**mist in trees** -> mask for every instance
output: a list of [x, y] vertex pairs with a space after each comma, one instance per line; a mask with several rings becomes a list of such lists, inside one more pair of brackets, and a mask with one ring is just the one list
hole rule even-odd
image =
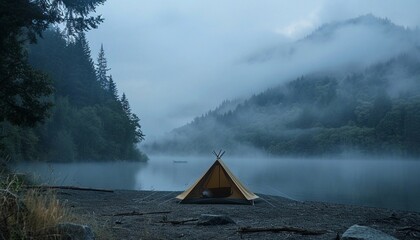
[[70, 39], [75, 37], [77, 33], [82, 33], [87, 30], [97, 27], [103, 20], [100, 16], [88, 16], [99, 5], [103, 4], [106, 0], [95, 0], [83, 2], [70, 0], [70, 1], [55, 0], [49, 1], [36, 1], [21, 0], [17, 1], [0, 1], [0, 43], [0, 122], [7, 121], [14, 125], [21, 126], [33, 126], [37, 123], [45, 120], [48, 114], [48, 110], [51, 106], [51, 102], [44, 100], [54, 91], [51, 87], [51, 83], [45, 74], [32, 68], [30, 64], [28, 64], [26, 44], [31, 43], [36, 43], [38, 36], [42, 36], [42, 32], [48, 28], [51, 24], [64, 24], [65, 38]]
[[0, 1], [0, 77], [0, 158], [13, 160], [71, 161], [78, 160], [144, 160], [148, 158], [138, 150], [136, 144], [145, 139], [137, 116], [131, 112], [126, 95], [119, 96], [116, 83], [110, 74], [103, 46], [102, 45], [96, 63], [92, 59], [90, 47], [85, 35], [86, 31], [97, 27], [104, 19], [99, 15], [94, 17], [91, 13], [106, 0], [76, 1], [53, 0], [49, 1], [21, 1]]
[[2, 123], [2, 131], [9, 136], [3, 141], [5, 146], [4, 151], [11, 159], [63, 161], [86, 160], [145, 160], [146, 156], [138, 150], [136, 144], [142, 141], [144, 137], [138, 118], [130, 109], [128, 100], [125, 94], [119, 97], [117, 86], [109, 72], [103, 46], [95, 64], [91, 57], [91, 50], [84, 34], [80, 32], [73, 42], [68, 42], [57, 29], [51, 29], [43, 33], [43, 38], [29, 48], [29, 62], [33, 68], [43, 72], [48, 75], [54, 89], [54, 94], [47, 97], [53, 106], [45, 123], [38, 125], [34, 128], [26, 128], [15, 126], [6, 122]]
[[361, 71], [345, 74], [341, 73], [319, 73], [309, 74], [268, 89], [243, 100], [225, 101], [216, 109], [196, 118], [192, 122], [174, 130], [164, 138], [148, 145], [149, 152], [192, 153], [205, 153], [210, 148], [223, 148], [235, 153], [249, 153], [245, 149], [262, 152], [273, 155], [286, 155], [313, 156], [339, 154], [345, 152], [412, 157], [420, 157], [420, 96], [420, 70], [420, 50], [415, 46], [410, 52], [399, 55], [390, 60], [370, 66]]

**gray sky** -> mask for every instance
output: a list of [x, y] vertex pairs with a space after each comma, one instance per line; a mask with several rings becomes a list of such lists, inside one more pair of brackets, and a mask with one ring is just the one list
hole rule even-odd
[[[110, 69], [120, 93], [125, 92], [129, 99], [133, 110], [141, 119], [141, 124], [147, 139], [152, 140], [161, 135], [192, 120], [196, 116], [200, 115], [215, 107], [225, 99], [244, 97], [291, 78], [296, 74], [300, 75], [305, 74], [300, 65], [313, 66], [315, 62], [302, 61], [306, 56], [300, 56], [300, 60], [295, 60], [282, 69], [278, 63], [263, 67], [244, 66], [241, 62], [251, 55], [273, 46], [285, 45], [308, 34], [324, 23], [352, 18], [370, 13], [376, 16], [389, 19], [396, 24], [412, 28], [420, 25], [420, 1], [414, 0], [318, 0], [297, 0], [293, 1], [279, 0], [223, 0], [200, 1], [192, 0], [172, 1], [108, 0], [103, 7], [98, 8], [97, 12], [103, 15], [105, 21], [99, 28], [88, 33], [88, 37], [95, 60], [101, 43], [103, 42]], [[375, 56], [383, 58], [383, 51], [393, 45], [389, 42], [382, 47], [377, 47]], [[327, 54], [323, 53], [325, 60], [344, 45], [337, 44]], [[351, 53], [352, 61], [364, 56]]]

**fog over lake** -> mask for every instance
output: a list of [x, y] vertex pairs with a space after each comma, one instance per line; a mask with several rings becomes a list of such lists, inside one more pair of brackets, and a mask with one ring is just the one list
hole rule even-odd
[[[281, 196], [300, 201], [320, 201], [336, 203], [353, 204], [394, 209], [420, 211], [420, 161], [350, 157], [339, 159], [327, 159], [315, 158], [307, 159], [289, 158], [243, 157], [225, 156], [224, 161], [233, 173], [253, 192]], [[197, 157], [150, 156], [150, 162], [60, 163], [25, 163], [14, 166], [18, 172], [23, 172], [33, 175], [38, 183], [53, 185], [62, 185], [114, 189], [170, 191], [182, 191], [195, 182], [208, 168], [214, 161], [213, 156]]]

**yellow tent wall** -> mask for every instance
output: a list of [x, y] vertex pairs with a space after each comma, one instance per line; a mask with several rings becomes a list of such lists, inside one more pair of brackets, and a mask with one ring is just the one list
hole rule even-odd
[[[207, 172], [185, 191], [176, 197], [177, 199], [181, 200], [181, 203], [242, 203], [253, 204], [254, 200], [259, 197], [247, 189], [233, 174], [226, 166], [221, 159], [217, 159]], [[203, 192], [208, 191], [216, 195], [213, 197], [207, 197], [203, 196]]]

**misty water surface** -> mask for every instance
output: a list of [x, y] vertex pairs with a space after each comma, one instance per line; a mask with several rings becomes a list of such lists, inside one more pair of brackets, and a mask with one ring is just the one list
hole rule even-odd
[[[354, 159], [306, 159], [284, 158], [279, 159], [255, 157], [254, 158], [226, 157], [224, 160], [234, 174], [254, 192], [282, 196], [297, 200], [330, 202], [363, 205], [396, 209], [420, 211], [420, 162], [404, 160]], [[23, 163], [15, 167], [20, 172], [31, 173], [39, 183], [117, 189], [181, 191], [193, 183], [201, 176], [214, 161], [213, 157], [174, 157], [152, 156], [148, 163], [122, 162], [88, 163]], [[187, 163], [174, 163], [174, 161], [187, 161]]]

